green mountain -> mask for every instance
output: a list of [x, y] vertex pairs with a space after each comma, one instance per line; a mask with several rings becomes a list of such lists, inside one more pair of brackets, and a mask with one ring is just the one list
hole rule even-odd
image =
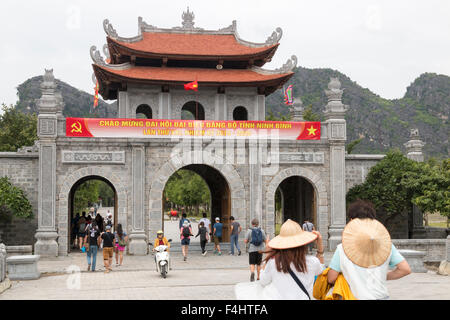
[[[364, 138], [354, 149], [353, 153], [384, 153], [393, 148], [404, 150], [403, 144], [409, 140], [410, 128], [418, 128], [421, 138], [425, 143], [424, 152], [426, 157], [432, 156], [441, 158], [449, 156], [449, 143], [450, 83], [450, 77], [431, 73], [424, 73], [408, 87], [403, 98], [390, 100], [383, 98], [360, 86], [345, 75], [336, 70], [326, 69], [309, 69], [300, 67], [287, 85], [292, 83], [294, 90], [294, 96], [300, 96], [305, 107], [312, 105], [312, 111], [323, 119], [323, 110], [328, 101], [324, 92], [331, 77], [338, 77], [344, 89], [343, 103], [349, 105], [349, 109], [346, 114], [348, 143], [359, 138]], [[288, 109], [283, 103], [283, 97], [280, 89], [266, 99], [266, 112], [272, 111], [275, 115], [288, 115]]]
[[[359, 138], [364, 138], [354, 149], [353, 153], [384, 153], [393, 148], [404, 150], [403, 144], [409, 139], [410, 128], [418, 128], [422, 139], [426, 143], [424, 150], [426, 157], [434, 156], [441, 158], [449, 156], [449, 145], [450, 77], [431, 73], [424, 73], [408, 87], [403, 98], [391, 100], [382, 98], [369, 90], [360, 86], [345, 75], [336, 70], [326, 69], [310, 69], [299, 67], [289, 83], [294, 85], [294, 96], [300, 96], [305, 107], [311, 105], [314, 113], [321, 116], [327, 101], [324, 91], [327, 87], [330, 77], [338, 77], [344, 89], [343, 102], [350, 106], [346, 116], [348, 143]], [[93, 95], [79, 90], [59, 80], [55, 80], [65, 101], [64, 115], [75, 117], [116, 117], [117, 103], [108, 104], [101, 100], [98, 108], [94, 114], [89, 112], [93, 103]], [[41, 96], [40, 85], [43, 76], [39, 76], [30, 79], [18, 86], [18, 101], [17, 108], [25, 112], [36, 112], [36, 100]], [[272, 112], [276, 115], [285, 115], [289, 113], [287, 108], [283, 103], [282, 91], [278, 90], [266, 99], [266, 112]]]
[[[71, 86], [64, 82], [56, 79], [56, 83], [57, 87], [61, 92], [65, 106], [63, 112], [64, 116], [69, 117], [114, 117], [116, 113], [116, 103], [108, 104], [101, 100], [99, 100], [99, 104], [94, 113], [91, 113], [90, 110], [93, 106], [94, 96]], [[26, 113], [37, 113], [36, 101], [41, 97], [40, 83], [44, 80], [42, 76], [38, 76], [27, 80], [18, 86], [18, 97], [19, 99], [16, 105], [16, 108]]]

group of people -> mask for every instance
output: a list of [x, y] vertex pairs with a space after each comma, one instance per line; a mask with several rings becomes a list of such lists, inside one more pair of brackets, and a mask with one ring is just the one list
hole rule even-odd
[[[208, 241], [214, 241], [214, 254], [222, 255], [221, 244], [224, 230], [223, 225], [219, 217], [214, 218], [215, 223], [211, 225], [211, 221], [207, 218], [207, 214], [203, 213], [198, 225], [198, 231], [194, 238], [200, 237], [200, 244], [203, 256], [207, 255], [206, 245]], [[194, 236], [190, 220], [187, 217], [186, 213], [183, 212], [179, 224], [180, 235], [183, 257], [184, 261], [187, 261], [188, 250], [191, 237]], [[241, 250], [239, 246], [238, 239], [242, 229], [242, 228], [232, 215], [230, 218], [231, 225], [230, 236], [230, 247], [231, 245], [230, 255], [234, 255], [234, 247], [236, 247], [238, 251], [238, 255], [241, 255]]]
[[[261, 299], [306, 300], [310, 299], [329, 300], [335, 299], [350, 300], [354, 299], [363, 300], [378, 300], [389, 299], [389, 293], [386, 286], [386, 281], [398, 279], [411, 273], [409, 265], [393, 244], [387, 230], [376, 218], [376, 212], [373, 204], [367, 201], [358, 200], [349, 205], [348, 212], [349, 221], [342, 234], [342, 242], [337, 247], [327, 269], [324, 264], [324, 248], [321, 234], [308, 223], [302, 227], [297, 223], [289, 219], [281, 226], [280, 234], [269, 241], [265, 234], [258, 226], [258, 222], [255, 218], [245, 240], [250, 243], [249, 252], [249, 259], [251, 271], [250, 282], [237, 284], [235, 288], [236, 299]], [[309, 246], [314, 243], [318, 246], [316, 256], [309, 255]], [[258, 274], [255, 282], [255, 265]]]
[[85, 252], [87, 256], [88, 271], [95, 272], [96, 266], [96, 260], [99, 249], [102, 249], [105, 273], [112, 271], [112, 260], [115, 253], [116, 266], [121, 266], [123, 262], [123, 255], [128, 241], [128, 237], [121, 224], [117, 224], [116, 230], [112, 232], [114, 225], [112, 215], [109, 211], [105, 220], [99, 213], [96, 213], [94, 208], [91, 208], [88, 215], [83, 211], [81, 216], [77, 214], [72, 221], [72, 235], [74, 235], [74, 244], [77, 249], [79, 247], [81, 252]]

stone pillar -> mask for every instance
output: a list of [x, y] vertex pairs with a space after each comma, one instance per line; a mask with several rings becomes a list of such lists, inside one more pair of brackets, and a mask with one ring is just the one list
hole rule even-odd
[[294, 102], [291, 108], [290, 107], [291, 121], [297, 121], [299, 122], [304, 121], [303, 115], [304, 109], [304, 107], [302, 101], [300, 97], [296, 97], [295, 99], [294, 97]]
[[[419, 134], [419, 130], [416, 128], [410, 130], [410, 140], [404, 144], [407, 154], [407, 158], [418, 162], [424, 162], [424, 156], [422, 150], [425, 144], [420, 138]], [[411, 238], [420, 239], [426, 238], [426, 231], [423, 225], [423, 214], [417, 206], [413, 205], [412, 212], [412, 225], [413, 229], [410, 233]]]
[[324, 90], [328, 98], [328, 103], [325, 110], [326, 122], [328, 126], [328, 136], [330, 148], [330, 205], [331, 223], [329, 227], [328, 249], [333, 251], [341, 241], [342, 232], [346, 223], [346, 199], [345, 170], [345, 155], [346, 127], [345, 114], [349, 107], [342, 103], [342, 98], [343, 90], [341, 90], [341, 84], [338, 78], [331, 78], [328, 86], [329, 90]]
[[[61, 108], [61, 100], [55, 93], [56, 86], [53, 74], [53, 70], [45, 70], [44, 80], [41, 84], [42, 96], [37, 102], [39, 115], [38, 114], [39, 159], [39, 175], [38, 198], [38, 228], [35, 236], [37, 240], [35, 244], [35, 254], [43, 256], [58, 256], [58, 244], [56, 240], [59, 237], [56, 229], [56, 212], [55, 208], [56, 200], [56, 149], [57, 123], [58, 113]], [[66, 212], [66, 216], [60, 218], [69, 220]]]
[[410, 134], [410, 140], [406, 143], [404, 145], [406, 149], [407, 153], [407, 158], [419, 162], [423, 162], [424, 160], [424, 156], [422, 151], [423, 147], [425, 144], [424, 142], [420, 140], [419, 131], [417, 128], [415, 129], [411, 129]]
[[217, 93], [219, 94], [216, 94], [215, 105], [215, 115], [214, 119], [217, 121], [222, 120], [228, 120], [227, 113], [227, 103], [226, 94], [221, 93]]
[[129, 236], [130, 240], [129, 249], [129, 253], [133, 255], [147, 255], [147, 245], [144, 220], [145, 203], [144, 189], [145, 191], [145, 146], [141, 144], [132, 144], [132, 208], [131, 231]]
[[265, 95], [257, 95], [256, 98], [255, 118], [256, 119], [248, 119], [250, 120], [261, 121], [265, 121]]
[[249, 143], [249, 189], [250, 202], [249, 206], [250, 210], [250, 220], [248, 225], [250, 226], [252, 218], [257, 218], [259, 221], [261, 227], [266, 228], [264, 224], [262, 212], [262, 165], [261, 161], [262, 157], [262, 152], [261, 147], [256, 139], [250, 139], [248, 143]]
[[0, 283], [4, 281], [6, 277], [6, 260], [7, 256], [6, 247], [3, 243], [0, 243]]
[[117, 117], [120, 118], [128, 118], [129, 100], [128, 92], [126, 91], [119, 91], [118, 94], [118, 108]]
[[171, 119], [170, 100], [170, 93], [168, 92], [163, 92], [159, 93], [159, 106], [158, 119]]

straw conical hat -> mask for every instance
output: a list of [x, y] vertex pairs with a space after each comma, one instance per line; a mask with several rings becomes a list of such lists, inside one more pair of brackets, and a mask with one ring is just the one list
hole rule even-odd
[[289, 219], [280, 227], [280, 234], [274, 238], [269, 242], [269, 247], [276, 249], [285, 249], [297, 247], [302, 246], [316, 240], [317, 235], [311, 232], [304, 231], [299, 224]]
[[343, 232], [342, 239], [342, 246], [346, 256], [355, 264], [365, 268], [378, 266], [384, 263], [388, 258], [391, 252], [391, 239], [388, 231], [379, 221], [372, 219], [352, 219], [346, 226]]

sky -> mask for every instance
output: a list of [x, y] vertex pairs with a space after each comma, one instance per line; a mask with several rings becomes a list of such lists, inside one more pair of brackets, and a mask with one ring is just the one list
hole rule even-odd
[[393, 1], [357, 0], [317, 0], [297, 1], [237, 0], [217, 1], [213, 0], [125, 1], [110, 0], [50, 1], [2, 0], [0, 4], [0, 62], [1, 66], [0, 89], [0, 103], [12, 104], [17, 101], [17, 86], [28, 78], [43, 74], [45, 68], [53, 68], [55, 77], [79, 89], [93, 94], [91, 57], [89, 51], [92, 44], [100, 48], [107, 42], [102, 23], [105, 18], [109, 19], [120, 36], [129, 37], [137, 35], [137, 20], [139, 15], [149, 24], [165, 28], [181, 26], [181, 16], [188, 6], [195, 15], [195, 27], [215, 30], [229, 26], [233, 20], [237, 20], [237, 29], [241, 38], [253, 42], [264, 42], [278, 26], [284, 31], [279, 48], [272, 61], [263, 67], [271, 70], [282, 66], [294, 53], [297, 57], [299, 66], [310, 68], [331, 68], [344, 73], [359, 84], [384, 98], [401, 98], [410, 84], [422, 73], [427, 72], [450, 75], [450, 0], [397, 0]]

